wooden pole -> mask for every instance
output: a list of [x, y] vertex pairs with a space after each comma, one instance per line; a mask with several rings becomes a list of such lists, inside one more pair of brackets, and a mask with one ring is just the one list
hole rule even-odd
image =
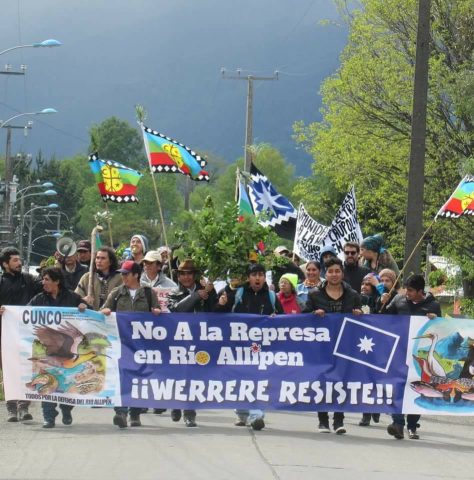
[[109, 237], [110, 246], [113, 248], [113, 240], [112, 233], [111, 218], [109, 209], [108, 204], [109, 203], [105, 202], [105, 207], [107, 214], [107, 221]]
[[[421, 236], [416, 244], [413, 248], [410, 254], [407, 258], [394, 283], [394, 284], [388, 293], [389, 298], [395, 288], [396, 284], [398, 283], [410, 261], [412, 257], [415, 253], [428, 232], [430, 231], [436, 221], [436, 218], [435, 218]], [[382, 306], [378, 313], [380, 313], [383, 309], [385, 305], [386, 304], [382, 304]]]
[[[155, 195], [160, 216], [162, 227], [163, 235], [165, 246], [169, 252], [169, 247], [167, 237], [166, 230], [163, 213], [161, 204], [156, 183], [151, 166], [150, 164], [150, 171], [152, 179]], [[172, 253], [168, 255], [169, 274], [171, 279], [172, 272], [171, 259]]]

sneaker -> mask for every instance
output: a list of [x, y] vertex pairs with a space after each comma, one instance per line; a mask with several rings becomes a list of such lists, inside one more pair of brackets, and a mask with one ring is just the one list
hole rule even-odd
[[175, 409], [171, 410], [171, 417], [172, 421], [177, 422], [179, 422], [181, 418], [182, 414], [182, 413], [180, 409]]
[[43, 423], [42, 428], [49, 429], [56, 427], [55, 426], [55, 420], [54, 418], [52, 419], [45, 419]]
[[153, 414], [157, 414], [158, 415], [163, 413], [166, 412], [166, 409], [162, 409], [156, 408], [154, 409], [153, 410]]
[[256, 419], [251, 422], [251, 426], [253, 430], [258, 431], [262, 430], [265, 426], [265, 424], [263, 418], [262, 419], [261, 417]]
[[408, 433], [409, 439], [416, 440], [418, 440], [420, 438], [418, 433], [417, 433], [416, 429], [408, 429]]
[[186, 427], [197, 427], [197, 422], [196, 424], [195, 418], [185, 417], [184, 420], [184, 424], [185, 422]]
[[328, 423], [320, 423], [318, 427], [318, 432], [321, 433], [330, 433], [331, 431]]
[[148, 413], [149, 409], [147, 408], [141, 408], [141, 409], [140, 413], [143, 414], [144, 414]]
[[136, 416], [130, 416], [130, 426], [133, 427], [139, 427], [142, 425], [140, 420], [140, 416], [138, 415]]
[[397, 439], [403, 439], [404, 437], [403, 426], [399, 424], [393, 423], [387, 427], [387, 431], [389, 435], [393, 436]]
[[380, 414], [378, 413], [376, 413], [371, 415], [372, 417], [372, 421], [373, 419], [374, 423], [379, 423], [380, 419]]
[[73, 421], [72, 415], [70, 410], [62, 410], [62, 423], [65, 425], [71, 425]]
[[343, 424], [338, 424], [340, 425], [334, 425], [334, 432], [338, 435], [342, 435], [346, 433], [346, 430]]
[[362, 418], [359, 423], [359, 426], [370, 426], [371, 416], [371, 414], [363, 414]]
[[116, 413], [113, 418], [113, 424], [117, 426], [122, 429], [127, 427], [127, 417], [125, 413]]
[[248, 424], [247, 423], [246, 421], [241, 419], [237, 419], [234, 423], [235, 426], [244, 427]]

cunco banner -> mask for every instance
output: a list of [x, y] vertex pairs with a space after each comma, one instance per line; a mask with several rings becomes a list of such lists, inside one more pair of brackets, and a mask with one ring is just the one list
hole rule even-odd
[[366, 315], [357, 316], [334, 314], [321, 318], [312, 314], [271, 317], [227, 314], [164, 314], [160, 315], [124, 313], [105, 317], [95, 312], [78, 313], [75, 308], [7, 307], [2, 323], [2, 349], [6, 399], [45, 400], [85, 406], [95, 405], [182, 408], [260, 408], [302, 411], [393, 412], [474, 415], [474, 320], [398, 316]]
[[345, 243], [349, 241], [360, 243], [362, 242], [363, 238], [360, 226], [357, 217], [357, 211], [355, 191], [353, 186], [344, 199], [336, 215], [331, 224], [327, 235], [323, 242], [319, 247], [319, 251], [322, 247], [329, 246], [334, 247], [340, 259], [344, 260], [343, 248]]
[[296, 231], [293, 250], [299, 257], [308, 261], [312, 260], [316, 261], [320, 261], [320, 245], [325, 239], [329, 231], [329, 227], [320, 224], [309, 215], [302, 204], [299, 205], [296, 227]]

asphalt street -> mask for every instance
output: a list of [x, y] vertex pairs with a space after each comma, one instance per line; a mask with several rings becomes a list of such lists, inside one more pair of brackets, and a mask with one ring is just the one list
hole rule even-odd
[[168, 411], [159, 416], [149, 413], [142, 415], [143, 426], [120, 430], [112, 425], [113, 410], [78, 408], [73, 410], [74, 425], [63, 426], [59, 416], [55, 428], [50, 430], [43, 429], [39, 403], [34, 404], [31, 409], [35, 419], [29, 424], [7, 423], [5, 404], [0, 402], [0, 479], [125, 479], [129, 480], [150, 479], [260, 479], [374, 479], [473, 479], [474, 419], [470, 417], [423, 417], [420, 440], [395, 440], [385, 432], [391, 417], [383, 415], [379, 424], [368, 427], [358, 427], [359, 415], [351, 414], [346, 416], [347, 435], [318, 434], [316, 414], [311, 413], [267, 412], [266, 420], [267, 428], [256, 433], [249, 428], [233, 426], [234, 416], [230, 410], [198, 410], [198, 428], [188, 428], [182, 423], [172, 423]]

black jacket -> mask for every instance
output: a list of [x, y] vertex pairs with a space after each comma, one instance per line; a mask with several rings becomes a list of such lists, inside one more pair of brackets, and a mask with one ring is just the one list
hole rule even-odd
[[342, 282], [343, 292], [342, 296], [339, 299], [335, 300], [327, 295], [326, 291], [327, 281], [324, 281], [320, 287], [309, 293], [308, 298], [304, 312], [313, 312], [316, 310], [321, 309], [328, 313], [352, 313], [353, 309], [361, 309], [361, 301], [360, 296], [356, 291], [351, 288], [349, 284]]
[[202, 300], [197, 291], [205, 288], [198, 282], [196, 282], [196, 289], [191, 293], [179, 283], [178, 289], [171, 292], [168, 298], [168, 307], [171, 312], [191, 313], [202, 312], [212, 312], [217, 300], [217, 295], [214, 289], [209, 294], [207, 300]]
[[83, 275], [89, 270], [77, 261], [75, 270], [72, 272], [68, 272], [64, 266], [62, 269], [65, 280], [65, 287], [69, 290], [74, 291]]
[[[80, 303], [85, 303], [79, 295], [66, 289], [61, 289], [58, 296], [54, 299], [51, 295], [45, 292], [40, 293], [35, 296], [31, 300], [27, 305], [36, 306], [66, 307], [78, 307]], [[92, 308], [89, 305], [88, 308]]]
[[236, 305], [234, 300], [234, 309], [232, 310], [236, 313], [255, 314], [263, 315], [284, 314], [283, 309], [276, 295], [275, 296], [275, 306], [273, 306], [270, 296], [268, 285], [265, 283], [259, 291], [255, 292], [247, 282], [243, 287], [243, 292], [240, 300]]
[[[231, 312], [235, 300], [235, 296], [237, 289], [232, 289], [227, 283], [223, 290], [218, 292], [217, 296], [217, 300], [213, 311], [220, 313], [227, 313]], [[227, 296], [227, 304], [223, 306], [218, 303], [219, 299], [225, 293]]]
[[439, 304], [431, 293], [427, 293], [425, 299], [418, 303], [414, 303], [406, 298], [405, 294], [397, 294], [386, 308], [385, 312], [391, 314], [420, 315], [426, 315], [429, 313], [433, 313], [441, 317], [441, 308]]
[[0, 305], [10, 305], [25, 306], [38, 293], [42, 291], [42, 285], [40, 280], [35, 279], [32, 275], [25, 273], [12, 274], [8, 273], [3, 273], [0, 278]]
[[363, 278], [370, 273], [372, 273], [370, 269], [364, 266], [354, 265], [348, 265], [344, 262], [344, 281], [350, 285], [352, 289], [356, 291], [356, 292], [360, 292]]

